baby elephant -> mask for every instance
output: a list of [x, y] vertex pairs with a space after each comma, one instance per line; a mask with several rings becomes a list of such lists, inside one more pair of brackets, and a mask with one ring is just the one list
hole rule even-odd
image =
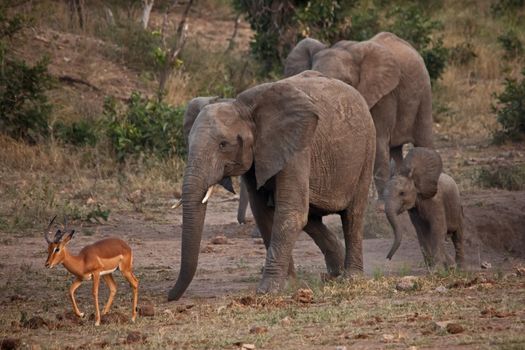
[[385, 189], [385, 212], [394, 231], [395, 239], [387, 258], [391, 259], [401, 243], [402, 234], [399, 224], [399, 215], [406, 210], [408, 210], [411, 221], [415, 228], [425, 261], [428, 267], [432, 268], [443, 264], [446, 268], [455, 266], [452, 258], [445, 252], [444, 245], [446, 235], [450, 235], [455, 248], [456, 255], [455, 260], [459, 267], [464, 267], [463, 234], [463, 213], [457, 185], [453, 179], [442, 172], [442, 160], [437, 152], [428, 148], [416, 147], [407, 154], [398, 173], [389, 180]]
[[67, 245], [73, 237], [75, 231], [73, 229], [63, 240], [63, 236], [67, 233], [67, 229], [57, 231], [53, 240], [48, 237], [49, 231], [56, 217], [54, 217], [45, 232], [45, 238], [48, 245], [48, 257], [45, 264], [46, 268], [52, 268], [62, 263], [66, 269], [76, 277], [69, 290], [69, 296], [75, 313], [79, 318], [85, 315], [79, 311], [75, 298], [75, 292], [84, 280], [93, 279], [93, 294], [95, 305], [95, 325], [99, 327], [101, 320], [98, 299], [98, 290], [101, 277], [106, 282], [110, 291], [109, 298], [102, 314], [107, 314], [112, 304], [118, 286], [112, 276], [113, 272], [118, 269], [127, 280], [132, 288], [133, 296], [132, 321], [135, 321], [137, 313], [138, 289], [139, 282], [132, 271], [133, 256], [131, 248], [123, 241], [117, 238], [107, 238], [86, 246], [77, 255], [73, 255], [67, 250]]

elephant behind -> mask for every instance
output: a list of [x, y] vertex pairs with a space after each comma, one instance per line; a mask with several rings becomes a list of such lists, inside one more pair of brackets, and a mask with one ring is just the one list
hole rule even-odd
[[458, 187], [452, 178], [442, 172], [442, 159], [436, 151], [425, 148], [415, 148], [409, 151], [403, 162], [399, 173], [391, 178], [387, 184], [385, 192], [385, 213], [394, 231], [395, 241], [386, 258], [391, 259], [401, 243], [402, 234], [398, 220], [401, 213], [408, 210], [411, 221], [415, 228], [417, 235], [427, 266], [431, 267], [442, 264], [446, 267], [454, 266], [453, 258], [449, 257], [444, 248], [445, 239], [448, 234], [451, 238], [455, 248], [456, 255], [455, 259], [460, 268], [464, 266], [463, 234], [463, 214]]
[[377, 136], [377, 143], [374, 170], [374, 176], [379, 198], [383, 199], [383, 193], [389, 173], [389, 164], [391, 156], [395, 161], [397, 166], [401, 166], [403, 145], [409, 143], [423, 147], [433, 148], [432, 131], [432, 102], [430, 78], [422, 58], [412, 46], [392, 33], [383, 32], [364, 42], [340, 41], [330, 47], [314, 39], [306, 38], [299, 42], [286, 58], [284, 72], [286, 76], [291, 76], [305, 70], [312, 69], [330, 77], [338, 79], [356, 88], [366, 100], [375, 124]]
[[[192, 281], [197, 267], [209, 188], [232, 176], [241, 176], [247, 188], [251, 207], [267, 250], [264, 272], [257, 291], [264, 293], [281, 288], [292, 265], [292, 250], [298, 235], [303, 229], [311, 236], [324, 254], [328, 272], [332, 275], [363, 273], [362, 245], [364, 212], [367, 204], [368, 190], [372, 175], [375, 150], [375, 128], [365, 100], [354, 88], [335, 79], [330, 79], [316, 72], [309, 71], [284, 80], [258, 85], [241, 93], [232, 101], [210, 104], [201, 109], [189, 134], [189, 154], [184, 176], [182, 193], [183, 219], [180, 273], [176, 283], [169, 293], [169, 300], [179, 299]], [[322, 217], [334, 213], [341, 215], [346, 249], [342, 245], [338, 237], [322, 223]]]

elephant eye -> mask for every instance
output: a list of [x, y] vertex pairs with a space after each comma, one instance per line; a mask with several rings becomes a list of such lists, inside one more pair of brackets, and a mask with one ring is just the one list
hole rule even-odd
[[399, 194], [401, 195], [399, 196], [404, 196], [405, 194], [404, 190], [403, 192], [402, 190]]
[[219, 144], [219, 148], [222, 149], [224, 149], [227, 145], [228, 144], [227, 141], [221, 141]]

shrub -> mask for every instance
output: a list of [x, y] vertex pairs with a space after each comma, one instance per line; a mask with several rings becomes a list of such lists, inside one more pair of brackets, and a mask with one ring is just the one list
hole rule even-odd
[[386, 29], [392, 32], [411, 43], [422, 56], [424, 60], [431, 79], [434, 81], [438, 79], [444, 71], [448, 57], [448, 49], [443, 46], [442, 37], [432, 38], [432, 33], [436, 30], [442, 29], [443, 25], [440, 21], [431, 20], [429, 16], [424, 13], [419, 4], [416, 3], [405, 7], [395, 6], [388, 11], [386, 16], [393, 22]]
[[482, 187], [489, 188], [497, 188], [515, 191], [520, 191], [525, 190], [525, 164], [518, 164], [516, 165], [500, 166], [492, 168], [490, 167], [483, 167], [478, 170], [476, 176], [476, 183]]
[[508, 59], [512, 59], [521, 56], [524, 52], [522, 43], [515, 32], [510, 30], [505, 33], [499, 36], [498, 37], [498, 41], [501, 45], [505, 51], [504, 58]]
[[491, 5], [491, 11], [494, 16], [499, 16], [510, 13], [511, 12], [524, 6], [525, 4], [525, 0], [500, 0], [495, 3]]
[[27, 24], [19, 15], [10, 19], [6, 18], [5, 10], [0, 7], [0, 131], [16, 139], [20, 139], [32, 143], [36, 143], [43, 137], [48, 136], [48, 120], [51, 110], [51, 106], [45, 94], [46, 90], [52, 87], [52, 79], [47, 70], [48, 59], [44, 58], [40, 59], [34, 66], [29, 66], [23, 61], [15, 58], [8, 54], [8, 40]]
[[54, 126], [54, 136], [63, 142], [69, 144], [77, 146], [85, 146], [83, 145], [95, 146], [98, 140], [97, 131], [93, 121], [79, 120], [81, 121], [76, 121], [69, 124], [65, 124], [64, 122], [57, 122]]
[[492, 107], [493, 112], [497, 114], [497, 120], [502, 128], [494, 134], [494, 140], [497, 142], [501, 142], [507, 139], [514, 141], [519, 141], [524, 139], [525, 133], [525, 67], [522, 72], [522, 78], [520, 82], [516, 79], [505, 78], [505, 89], [501, 94], [495, 95], [497, 102]]
[[185, 157], [185, 148], [183, 134], [183, 108], [174, 108], [163, 102], [156, 99], [143, 98], [139, 93], [133, 93], [128, 103], [127, 109], [120, 108], [115, 100], [110, 98], [106, 99], [104, 106], [104, 114], [108, 124], [108, 134], [111, 145], [116, 154], [117, 159], [122, 162], [129, 156], [146, 153], [161, 157], [169, 157], [174, 155]]

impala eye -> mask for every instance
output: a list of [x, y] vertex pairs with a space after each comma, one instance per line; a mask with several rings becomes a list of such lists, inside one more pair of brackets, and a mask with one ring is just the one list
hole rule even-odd
[[55, 247], [53, 251], [53, 253], [58, 253], [60, 249], [59, 247]]

